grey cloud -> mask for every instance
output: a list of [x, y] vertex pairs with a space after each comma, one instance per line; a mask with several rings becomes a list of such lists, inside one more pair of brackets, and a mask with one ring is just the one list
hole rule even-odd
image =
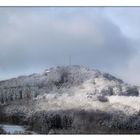
[[72, 57], [72, 64], [79, 64], [88, 66], [113, 73], [119, 67], [125, 67], [133, 54], [131, 43], [130, 39], [129, 39], [122, 34], [121, 29], [106, 16], [102, 10], [98, 10], [98, 8], [80, 8], [75, 8], [21, 8], [0, 8], [0, 20], [4, 22], [0, 27], [1, 32], [0, 33], [0, 66], [1, 78], [6, 78], [21, 74], [22, 73], [30, 72], [31, 73], [45, 67], [59, 65], [63, 65], [68, 64], [68, 56], [71, 55]]

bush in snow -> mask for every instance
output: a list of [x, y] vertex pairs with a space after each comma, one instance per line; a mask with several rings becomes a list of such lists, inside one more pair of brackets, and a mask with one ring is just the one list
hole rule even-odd
[[97, 99], [101, 102], [108, 102], [108, 98], [104, 96], [97, 96]]

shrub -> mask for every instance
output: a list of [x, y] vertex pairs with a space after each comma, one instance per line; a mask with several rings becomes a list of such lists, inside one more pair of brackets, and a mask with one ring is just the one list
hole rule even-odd
[[108, 102], [108, 98], [104, 96], [97, 96], [97, 99], [101, 102]]

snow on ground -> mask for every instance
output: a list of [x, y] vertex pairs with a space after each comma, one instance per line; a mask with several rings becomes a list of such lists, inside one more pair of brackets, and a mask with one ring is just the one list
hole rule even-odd
[[140, 97], [137, 97], [133, 96], [135, 97], [131, 96], [110, 96], [108, 97], [110, 104], [119, 104], [131, 107], [135, 110], [138, 111], [140, 111]]
[[91, 109], [95, 110], [99, 110], [107, 112], [108, 111], [120, 110], [124, 112], [125, 114], [130, 115], [131, 115], [140, 111], [140, 97], [138, 96], [120, 96], [116, 95], [108, 96], [101, 96], [102, 99], [102, 97], [107, 98], [107, 101], [103, 102], [101, 102], [98, 98], [100, 95], [93, 94], [93, 85], [91, 85], [91, 82], [87, 81], [84, 84], [74, 88], [67, 90], [67, 92], [62, 94], [53, 93], [47, 94], [42, 95], [37, 98], [36, 103], [36, 107], [35, 107], [37, 111], [42, 110], [61, 110], [76, 109], [80, 109], [91, 110]]
[[9, 134], [10, 132], [10, 134], [19, 133], [24, 133], [25, 132], [25, 128], [23, 126], [17, 125], [12, 125], [2, 124], [0, 125], [5, 132]]

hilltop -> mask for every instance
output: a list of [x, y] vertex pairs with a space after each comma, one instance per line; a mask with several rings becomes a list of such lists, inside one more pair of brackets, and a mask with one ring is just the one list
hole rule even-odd
[[5, 103], [10, 102], [16, 100], [27, 98], [34, 98], [41, 95], [48, 94], [62, 94], [67, 93], [71, 94], [75, 92], [77, 90], [79, 90], [79, 92], [85, 92], [85, 94], [90, 93], [90, 95], [118, 95], [133, 96], [137, 96], [139, 95], [139, 91], [138, 87], [134, 86], [132, 86], [123, 82], [122, 80], [118, 79], [111, 75], [106, 73], [101, 73], [100, 71], [87, 68], [82, 66], [75, 65], [73, 66], [60, 66], [53, 68], [47, 69], [42, 73], [38, 74], [34, 74], [27, 76], [19, 76], [19, 77], [0, 82], [0, 99], [1, 103]]

